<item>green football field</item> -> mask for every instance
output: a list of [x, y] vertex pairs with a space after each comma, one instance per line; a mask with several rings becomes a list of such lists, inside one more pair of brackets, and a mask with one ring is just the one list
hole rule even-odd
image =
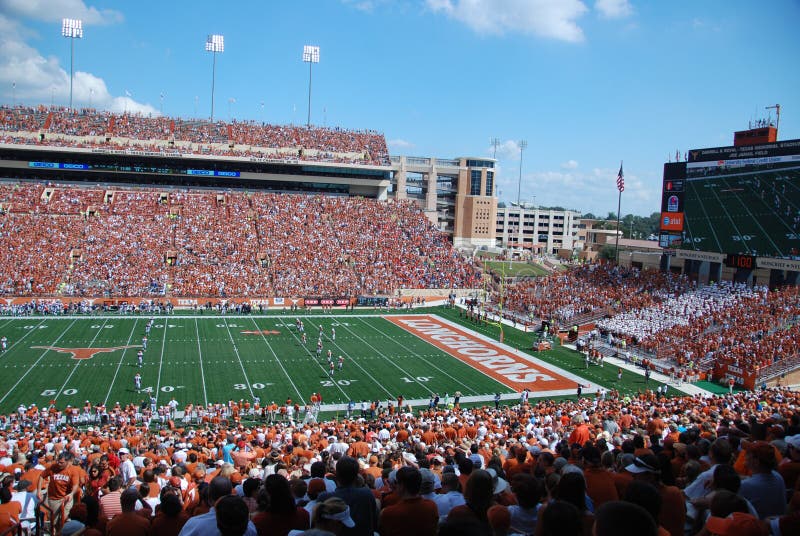
[[[498, 391], [507, 399], [517, 398], [515, 391], [390, 322], [377, 313], [336, 313], [329, 315], [317, 313], [219, 316], [187, 314], [154, 317], [141, 369], [136, 359], [149, 317], [119, 315], [54, 317], [0, 318], [0, 335], [8, 338], [8, 348], [0, 357], [4, 390], [0, 394], [0, 413], [10, 413], [21, 404], [47, 406], [54, 399], [57, 407], [82, 406], [87, 399], [93, 404], [138, 403], [154, 394], [160, 406], [174, 397], [180, 406], [258, 398], [264, 403], [291, 399], [304, 405], [314, 391], [322, 394], [324, 404], [343, 404], [351, 400], [394, 400], [399, 394], [409, 400], [461, 391], [467, 402], [489, 401]], [[617, 384], [616, 369], [593, 367], [586, 372], [576, 352], [556, 346], [552, 351], [531, 353], [544, 362], [592, 383], [632, 393], [643, 386], [640, 377], [626, 371], [622, 382]], [[494, 326], [473, 326], [452, 310], [437, 308], [430, 311], [454, 323], [460, 323], [485, 337], [496, 338], [499, 330]], [[506, 345], [526, 351], [532, 336], [506, 327]], [[330, 348], [334, 360], [343, 355], [344, 365], [330, 377], [326, 354]], [[294, 319], [302, 317], [308, 342], [303, 344]], [[323, 351], [320, 359], [315, 356], [320, 325], [323, 329]], [[142, 392], [136, 391], [133, 378], [138, 372], [142, 378]], [[335, 341], [331, 339], [331, 327], [336, 329]]]
[[[302, 316], [308, 343], [303, 344], [294, 322], [295, 316], [176, 316], [154, 318], [141, 369], [137, 358], [148, 317], [112, 316], [92, 317], [33, 317], [22, 319], [0, 319], [0, 332], [8, 338], [9, 349], [0, 357], [0, 364], [6, 389], [0, 400], [0, 412], [10, 412], [20, 404], [46, 405], [55, 398], [57, 406], [82, 405], [87, 400], [109, 404], [141, 401], [154, 393], [161, 405], [174, 397], [182, 405], [259, 398], [264, 402], [283, 402], [287, 397], [304, 404], [314, 391], [322, 394], [324, 403], [345, 403], [350, 400], [394, 399], [401, 394], [408, 399], [427, 398], [433, 393], [461, 391], [465, 396], [512, 392], [510, 389], [376, 315]], [[343, 355], [344, 366], [331, 377], [326, 356], [330, 348], [335, 362]], [[315, 357], [320, 325], [323, 329], [323, 357]], [[142, 392], [135, 391], [134, 376], [141, 373]], [[331, 327], [336, 328], [336, 341], [331, 340]]]

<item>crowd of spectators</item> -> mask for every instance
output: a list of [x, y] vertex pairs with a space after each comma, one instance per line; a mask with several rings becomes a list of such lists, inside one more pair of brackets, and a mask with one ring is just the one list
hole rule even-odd
[[615, 342], [646, 357], [669, 361], [674, 367], [706, 372], [727, 365], [755, 372], [781, 361], [800, 357], [795, 341], [799, 333], [800, 303], [797, 287], [791, 286], [770, 291], [764, 286], [725, 282], [698, 285], [682, 276], [607, 265], [580, 265], [564, 272], [506, 287], [493, 298], [498, 302], [503, 296], [505, 310], [525, 312], [530, 317], [572, 327], [573, 320], [591, 318], [598, 330]]
[[[608, 264], [583, 264], [571, 268], [565, 272], [559, 271], [547, 276], [508, 286], [503, 289], [504, 309], [520, 312], [536, 318], [552, 320], [564, 325], [569, 324], [574, 317], [593, 313], [598, 316], [615, 314], [651, 306], [672, 297], [679, 296], [696, 285], [685, 276], [651, 270], [645, 271]], [[498, 291], [495, 301], [502, 299]]]
[[[283, 421], [207, 422], [197, 427], [143, 427], [132, 418], [85, 427], [66, 422], [58, 408], [20, 407], [19, 412], [0, 418], [1, 529], [15, 522], [63, 525], [63, 533], [120, 534], [120, 523], [127, 523], [127, 534], [189, 535], [198, 534], [297, 535], [313, 528], [348, 535], [434, 534], [607, 536], [613, 535], [788, 535], [800, 532], [800, 393], [783, 388], [720, 396], [655, 397], [649, 390], [632, 399], [610, 392], [608, 396], [564, 401], [531, 400], [523, 405], [467, 408], [436, 407], [360, 418], [296, 424]], [[23, 508], [29, 493], [41, 497], [53, 515], [36, 519]], [[139, 410], [133, 406], [113, 410], [133, 416]]]
[[466, 288], [478, 285], [478, 270], [453, 249], [446, 236], [435, 228], [413, 202], [381, 202], [370, 199], [297, 194], [249, 193], [243, 191], [136, 189], [110, 186], [108, 190], [32, 183], [0, 184], [0, 236], [6, 246], [0, 254], [0, 295], [35, 296], [200, 296], [215, 297], [391, 295], [405, 288]]
[[597, 326], [601, 329], [610, 332], [619, 337], [625, 337], [647, 348], [653, 348], [666, 342], [659, 335], [676, 327], [686, 327], [692, 325], [698, 335], [709, 325], [715, 313], [748, 306], [749, 302], [759, 302], [765, 299], [768, 288], [761, 286], [750, 287], [743, 283], [734, 283], [723, 281], [702, 286], [691, 292], [684, 293], [679, 296], [670, 298], [650, 307], [636, 309], [624, 312], [598, 322]]
[[[170, 153], [209, 154], [230, 156], [322, 161], [385, 165], [390, 162], [385, 136], [377, 132], [350, 130], [335, 128], [269, 124], [234, 120], [230, 122], [175, 118], [126, 113], [121, 114], [91, 109], [70, 110], [64, 107], [19, 107], [0, 107], [0, 141], [7, 143], [34, 143], [46, 145], [122, 150], [131, 149]], [[21, 133], [36, 134], [26, 138]]]

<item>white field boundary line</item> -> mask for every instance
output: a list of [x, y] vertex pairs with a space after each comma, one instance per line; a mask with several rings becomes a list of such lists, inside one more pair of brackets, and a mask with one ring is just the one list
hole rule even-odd
[[[462, 381], [454, 377], [431, 362], [418, 353], [413, 351], [409, 348], [405, 349], [433, 369], [435, 369], [463, 387], [469, 392], [479, 395], [474, 389]], [[385, 337], [392, 338], [377, 327], [372, 325], [361, 319], [362, 323], [373, 329]], [[414, 334], [407, 331], [408, 330], [402, 330], [407, 333], [424, 342], [428, 343]], [[391, 325], [396, 326], [396, 323]]]
[[[357, 359], [341, 349], [343, 348], [335, 341], [328, 337], [333, 346], [346, 355], [347, 355], [348, 361], [358, 367], [365, 375], [369, 377], [371, 381], [391, 397], [392, 393], [360, 364]], [[338, 324], [349, 331], [350, 331], [348, 327], [340, 323]], [[336, 321], [336, 317], [330, 317], [335, 321]], [[309, 318], [309, 323], [313, 325], [313, 324]], [[353, 400], [349, 396], [347, 400]], [[315, 325], [314, 327], [319, 327]]]
[[252, 401], [254, 395], [249, 378], [246, 372], [239, 353], [236, 342], [233, 337], [230, 327], [226, 318], [224, 321], [225, 326], [232, 344], [233, 349], [241, 368], [248, 390]]
[[[156, 404], [160, 394], [160, 385], [162, 373], [163, 365], [164, 358], [165, 348], [167, 337], [168, 322], [165, 321], [163, 324], [164, 328], [164, 332], [162, 340], [161, 350], [160, 354], [159, 363], [158, 375], [155, 392]], [[151, 392], [151, 398], [153, 395]]]
[[[57, 400], [66, 387], [70, 380], [81, 364], [82, 360], [78, 360], [60, 388], [57, 392], [53, 398], [53, 400]], [[90, 342], [88, 347], [92, 348], [95, 342], [102, 332], [107, 322], [106, 319], [100, 326], [97, 330], [97, 332]]]
[[[531, 394], [528, 400], [545, 399], [560, 396], [571, 396], [576, 397], [576, 391], [571, 389], [563, 390], [541, 391]], [[471, 403], [488, 402], [493, 404], [494, 399], [494, 395], [471, 395], [461, 397], [460, 404]], [[429, 404], [429, 399], [411, 399], [409, 400], [404, 400], [404, 407], [409, 405], [414, 409], [420, 408], [427, 409]], [[320, 408], [320, 412], [338, 412], [347, 410], [347, 404], [322, 404]], [[520, 399], [520, 395], [516, 393], [505, 393], [501, 395], [501, 401], [508, 401], [513, 400], [519, 403]], [[354, 420], [360, 416], [360, 404], [356, 404], [356, 406], [352, 413]], [[446, 409], [441, 402], [439, 406], [440, 410]], [[397, 412], [403, 414], [408, 412], [404, 409]], [[392, 399], [387, 399], [395, 405], [396, 401]], [[585, 391], [582, 397], [585, 398]]]
[[[573, 380], [580, 385], [585, 386], [586, 379], [558, 367], [508, 345], [500, 342], [480, 333], [471, 330], [454, 322], [448, 320], [435, 314], [420, 315], [420, 317], [428, 316], [455, 329], [469, 331], [471, 335], [485, 342], [499, 347], [521, 359], [539, 367], [546, 371], [551, 371], [567, 379]], [[583, 393], [595, 393], [598, 389], [597, 384], [593, 384], [589, 387], [583, 387]], [[537, 391], [530, 394], [539, 398], [541, 392]], [[570, 389], [564, 394], [576, 393], [576, 391]], [[553, 391], [559, 392], [564, 390]]]
[[[279, 366], [297, 394], [301, 402], [306, 406], [306, 402], [301, 392], [294, 382], [278, 356], [265, 336], [262, 332], [261, 337], [269, 350], [275, 358]], [[256, 322], [254, 318], [252, 320], [256, 330], [263, 331], [263, 330]], [[289, 327], [285, 323], [281, 324], [289, 331]], [[293, 333], [293, 337], [297, 339], [296, 335]], [[343, 394], [347, 395], [342, 391]], [[301, 342], [301, 346], [303, 346]], [[339, 387], [340, 391], [341, 387]]]
[[[414, 379], [414, 383], [416, 383], [423, 387], [423, 389], [428, 391], [429, 394], [435, 394], [432, 390], [423, 383], [418, 381], [415, 377], [401, 367], [391, 359], [389, 358], [382, 352], [354, 332], [346, 325], [342, 325], [349, 333], [353, 335], [365, 345], [390, 364], [402, 372], [406, 377]], [[379, 383], [384, 391], [391, 396], [394, 396], [388, 390]], [[376, 381], [374, 377], [359, 366], [370, 378]], [[340, 348], [337, 343], [335, 347]]]
[[[5, 353], [0, 355], [7, 355], [15, 346], [23, 341], [27, 336], [36, 331], [47, 319], [43, 319], [37, 324], [36, 324], [35, 328], [27, 330], [25, 334], [16, 341], [11, 344], [8, 348]], [[3, 328], [11, 322], [4, 323]], [[19, 318], [22, 320], [22, 317]]]
[[203, 358], [200, 341], [199, 324], [196, 317], [195, 319], [196, 339], [198, 349], [199, 363], [201, 375], [201, 380], [203, 391], [204, 400], [204, 404], [207, 408], [208, 404], [208, 400], [204, 372], [203, 362]]
[[[22, 381], [38, 364], [48, 351], [46, 350], [23, 375], [8, 391], [0, 400], [1, 404]], [[26, 338], [31, 333], [36, 330], [32, 329], [27, 331], [20, 339], [9, 347], [9, 350]], [[69, 330], [72, 325], [71, 323], [58, 338], [56, 342]], [[36, 327], [41, 326], [45, 322], [44, 318]]]
[[[114, 373], [114, 375], [109, 385], [109, 388], [103, 403], [103, 405], [107, 405], [114, 386], [120, 370], [123, 364], [127, 350], [127, 348], [123, 350], [123, 351]], [[130, 334], [126, 343], [126, 346], [129, 346], [135, 332], [137, 323], [138, 325], [138, 318], [133, 320], [134, 322]]]

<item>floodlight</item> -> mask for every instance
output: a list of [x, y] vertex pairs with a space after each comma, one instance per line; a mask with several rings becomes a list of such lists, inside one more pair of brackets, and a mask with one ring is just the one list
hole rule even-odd
[[213, 122], [214, 112], [215, 75], [216, 54], [224, 52], [224, 36], [220, 34], [209, 34], [205, 44], [205, 50], [212, 53], [213, 58], [212, 63], [212, 79], [211, 102], [211, 111], [210, 118]]
[[320, 58], [320, 50], [319, 46], [305, 45], [303, 51], [303, 62], [318, 63]]
[[78, 19], [63, 18], [62, 21], [62, 36], [69, 38], [83, 38], [82, 20]]
[[303, 49], [302, 60], [304, 62], [309, 63], [309, 91], [308, 93], [309, 97], [307, 126], [310, 127], [311, 109], [311, 97], [312, 65], [315, 63], [319, 63], [320, 57], [320, 47], [312, 45], [305, 45]]
[[78, 19], [64, 18], [62, 20], [62, 36], [70, 39], [70, 95], [69, 108], [72, 109], [73, 103], [73, 92], [74, 70], [74, 40], [82, 38], [83, 36], [82, 20]]
[[205, 47], [205, 50], [211, 52], [224, 52], [224, 36], [219, 34], [211, 34], [213, 35], [208, 35]]

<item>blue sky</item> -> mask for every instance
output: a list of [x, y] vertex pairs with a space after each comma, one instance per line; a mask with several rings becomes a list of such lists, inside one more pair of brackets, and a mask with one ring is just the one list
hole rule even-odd
[[782, 104], [779, 140], [800, 138], [800, 2], [794, 0], [749, 1], [525, 0], [323, 0], [210, 2], [164, 1], [0, 0], [0, 100], [6, 103], [67, 104], [69, 97], [69, 41], [60, 36], [62, 16], [84, 21], [84, 39], [75, 42], [75, 104], [149, 113], [209, 117], [212, 58], [203, 48], [208, 33], [225, 35], [225, 52], [217, 57], [215, 117], [304, 124], [307, 115], [308, 65], [301, 62], [303, 44], [321, 47], [321, 60], [313, 69], [312, 123], [383, 131], [392, 154], [441, 157], [492, 156], [491, 137], [500, 139], [498, 181], [501, 201], [515, 201], [520, 168], [518, 139], [529, 142], [522, 161], [522, 200], [604, 215], [617, 209], [615, 177], [623, 159], [626, 184], [621, 212], [646, 215], [659, 210], [662, 165], [679, 150], [732, 144], [733, 131], [746, 128], [749, 120], [767, 117], [766, 105]]

